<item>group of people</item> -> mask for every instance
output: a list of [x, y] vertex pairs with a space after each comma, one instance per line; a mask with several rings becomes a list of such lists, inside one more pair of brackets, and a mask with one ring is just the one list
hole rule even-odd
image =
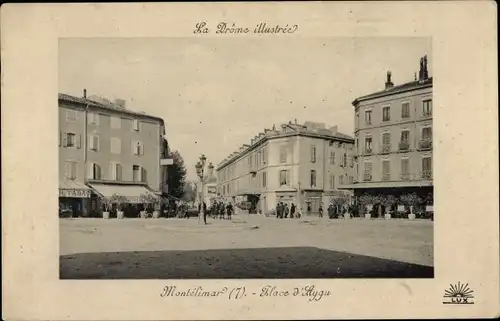
[[214, 201], [210, 207], [207, 207], [206, 203], [200, 204], [198, 206], [198, 212], [200, 213], [203, 208], [203, 220], [206, 225], [206, 219], [208, 215], [215, 219], [227, 219], [231, 220], [233, 213], [234, 215], [234, 210], [233, 206], [229, 201], [226, 205], [221, 200], [220, 202]]
[[297, 212], [297, 208], [293, 201], [289, 207], [288, 203], [279, 202], [276, 207], [276, 216], [278, 219], [289, 218], [287, 217], [294, 218], [300, 218], [301, 214], [300, 207]]

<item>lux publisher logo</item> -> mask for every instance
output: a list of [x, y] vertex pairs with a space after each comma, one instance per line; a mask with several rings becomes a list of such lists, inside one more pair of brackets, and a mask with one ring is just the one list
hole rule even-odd
[[450, 288], [445, 291], [444, 298], [447, 300], [442, 303], [444, 304], [473, 304], [475, 303], [471, 300], [475, 297], [472, 295], [473, 291], [468, 287], [468, 284], [461, 284], [459, 281], [456, 285], [450, 284]]

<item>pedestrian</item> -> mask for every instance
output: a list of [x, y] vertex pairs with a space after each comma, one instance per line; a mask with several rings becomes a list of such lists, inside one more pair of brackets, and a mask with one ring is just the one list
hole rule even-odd
[[223, 219], [224, 217], [224, 203], [222, 202], [220, 203], [219, 204], [219, 219]]
[[205, 202], [203, 202], [203, 218], [205, 226], [207, 224], [206, 220], [208, 212], [207, 214], [207, 206]]
[[292, 218], [293, 220], [295, 212], [296, 208], [295, 209], [295, 205], [292, 201], [290, 211], [290, 218]]
[[322, 218], [323, 216], [323, 203], [321, 203], [318, 210], [319, 214], [319, 217]]
[[283, 209], [282, 204], [280, 201], [277, 206], [277, 218], [281, 219], [283, 215]]
[[231, 220], [231, 213], [232, 215], [231, 211], [232, 211], [231, 207], [231, 203], [227, 203], [229, 204], [226, 207], [226, 212], [229, 220]]
[[285, 204], [284, 209], [284, 218], [288, 218], [289, 213], [289, 209], [288, 204], [289, 203]]

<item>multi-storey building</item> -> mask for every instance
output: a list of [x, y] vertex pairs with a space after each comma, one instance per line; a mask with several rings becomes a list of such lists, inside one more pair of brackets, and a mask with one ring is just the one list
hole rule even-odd
[[161, 195], [165, 193], [166, 179], [166, 166], [172, 162], [167, 159], [168, 147], [166, 143], [164, 123], [162, 119], [142, 113], [127, 110], [124, 105], [124, 101], [117, 101], [117, 104], [103, 103], [87, 99], [85, 90], [83, 98], [62, 94], [58, 94], [59, 110], [59, 199], [61, 208], [71, 208], [77, 215], [88, 216], [93, 212], [97, 214], [101, 210], [100, 199], [116, 194], [126, 197], [130, 204], [138, 204], [141, 194]]
[[242, 200], [249, 201], [257, 211], [268, 212], [274, 209], [279, 201], [300, 205], [305, 213], [316, 213], [321, 203], [326, 207], [331, 199], [348, 193], [338, 190], [339, 186], [351, 183], [353, 178], [354, 139], [337, 131], [336, 126], [327, 129], [325, 124], [309, 122], [301, 125], [296, 122], [284, 124], [279, 128], [266, 129], [253, 138], [250, 143], [242, 146], [236, 151], [221, 162], [217, 167], [218, 185], [218, 194], [223, 198], [237, 202]]
[[416, 192], [421, 198], [433, 193], [432, 158], [432, 95], [433, 79], [428, 75], [427, 64], [427, 57], [422, 57], [420, 64], [419, 78], [412, 81], [396, 86], [391, 82], [391, 73], [388, 72], [384, 90], [360, 97], [352, 101], [355, 109], [355, 140], [356, 144], [355, 183], [346, 187], [354, 190], [355, 197], [364, 193], [384, 195], [388, 193], [398, 197], [402, 194]]

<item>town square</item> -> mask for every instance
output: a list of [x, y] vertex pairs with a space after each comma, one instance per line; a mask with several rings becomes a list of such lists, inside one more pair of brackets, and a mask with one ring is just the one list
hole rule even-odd
[[[401, 40], [353, 39], [308, 40], [304, 42], [254, 40], [241, 45], [236, 42], [177, 39], [84, 40], [68, 39], [60, 42], [59, 143], [59, 213], [60, 279], [198, 279], [257, 278], [434, 278], [433, 113], [433, 84], [430, 39]], [[370, 59], [359, 48], [368, 49]], [[314, 55], [305, 54], [315, 47]]]

